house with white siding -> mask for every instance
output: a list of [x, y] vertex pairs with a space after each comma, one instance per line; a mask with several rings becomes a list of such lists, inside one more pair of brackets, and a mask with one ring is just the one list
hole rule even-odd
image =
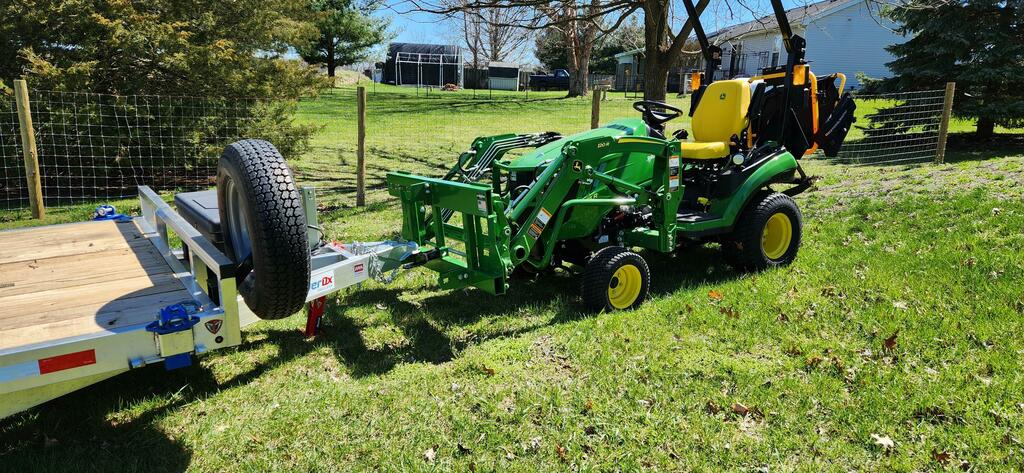
[[[859, 71], [874, 79], [892, 75], [885, 64], [895, 59], [884, 47], [907, 40], [895, 32], [895, 24], [880, 15], [873, 3], [865, 0], [825, 0], [788, 10], [787, 16], [794, 33], [805, 38], [807, 42], [806, 59], [818, 75], [841, 72], [848, 76], [847, 88], [860, 88], [856, 76]], [[709, 35], [709, 41], [720, 46], [723, 51], [722, 66], [718, 78], [747, 77], [759, 74], [761, 69], [786, 63], [786, 54], [774, 14], [722, 29]]]

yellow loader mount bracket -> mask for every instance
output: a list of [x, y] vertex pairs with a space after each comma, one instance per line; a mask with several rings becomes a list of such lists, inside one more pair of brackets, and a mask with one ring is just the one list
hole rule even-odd
[[660, 101], [638, 101], [633, 104], [641, 117], [619, 119], [598, 128], [565, 137], [556, 133], [508, 134], [476, 138], [444, 177], [429, 178], [396, 171], [387, 174], [388, 191], [402, 202], [403, 238], [418, 246], [403, 267], [425, 266], [439, 274], [440, 287], [451, 289], [473, 286], [495, 295], [511, 290], [515, 280], [559, 268], [580, 273], [583, 305], [594, 311], [630, 309], [642, 304], [650, 289], [650, 272], [645, 259], [706, 242], [721, 242], [724, 259], [739, 270], [761, 270], [793, 262], [802, 238], [802, 214], [792, 198], [812, 184], [799, 165], [799, 158], [819, 148], [828, 154], [837, 152], [851, 124], [855, 105], [848, 94], [841, 94], [845, 79], [840, 73], [817, 78], [804, 61], [805, 40], [791, 33], [779, 0], [773, 1], [789, 56], [785, 66], [765, 70], [757, 77], [716, 80], [722, 50], [708, 43], [690, 0], [684, 0], [703, 50], [707, 67], [698, 78], [699, 85], [692, 102], [692, 134], [682, 129], [666, 137], [665, 124], [687, 112]]

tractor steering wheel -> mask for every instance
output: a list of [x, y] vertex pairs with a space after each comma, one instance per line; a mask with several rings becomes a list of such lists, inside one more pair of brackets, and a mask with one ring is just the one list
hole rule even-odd
[[665, 123], [681, 116], [684, 112], [677, 108], [662, 102], [647, 100], [633, 102], [633, 108], [641, 113], [645, 123], [653, 129], [662, 134], [664, 133]]

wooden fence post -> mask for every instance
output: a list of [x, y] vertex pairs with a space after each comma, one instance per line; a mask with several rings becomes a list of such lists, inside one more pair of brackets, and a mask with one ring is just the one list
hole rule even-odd
[[366, 170], [365, 155], [366, 119], [366, 90], [364, 86], [357, 87], [357, 112], [358, 116], [357, 135], [357, 156], [356, 185], [357, 189], [356, 202], [356, 206], [365, 206], [365, 174]]
[[942, 113], [938, 133], [938, 140], [935, 161], [936, 164], [944, 163], [946, 145], [948, 134], [949, 124], [955, 89], [955, 82], [946, 82], [945, 93]]
[[30, 207], [33, 218], [42, 220], [45, 216], [45, 205], [43, 198], [37, 148], [35, 140], [35, 133], [31, 115], [28, 91], [26, 80], [15, 80], [15, 94], [18, 113], [26, 176]]
[[602, 93], [600, 88], [595, 87], [592, 91], [592, 99], [591, 122], [591, 129], [595, 129], [599, 127], [600, 115], [600, 103], [601, 93]]

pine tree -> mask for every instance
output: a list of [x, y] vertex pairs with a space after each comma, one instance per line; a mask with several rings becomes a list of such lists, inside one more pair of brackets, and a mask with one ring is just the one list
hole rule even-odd
[[882, 82], [882, 88], [896, 90], [941, 89], [946, 81], [956, 81], [957, 94], [954, 104], [954, 114], [959, 117], [977, 119], [977, 138], [990, 140], [996, 124], [1011, 127], [1024, 126], [1024, 90], [1019, 81], [1024, 68], [1024, 0], [912, 0], [888, 11], [888, 16], [900, 24], [899, 32], [911, 39], [887, 48], [897, 59], [887, 64], [896, 77]]
[[390, 23], [385, 19], [377, 18], [368, 14], [377, 6], [374, 1], [363, 4], [357, 4], [357, 0], [313, 0], [311, 6], [318, 16], [317, 26], [320, 32], [319, 39], [309, 47], [300, 49], [303, 59], [310, 64], [321, 64], [325, 66], [329, 77], [334, 77], [336, 68], [365, 60], [368, 56], [370, 49], [387, 41], [390, 37], [387, 30]]
[[[79, 103], [33, 103], [34, 114], [56, 116], [72, 114], [82, 130], [120, 130], [121, 136], [103, 136], [109, 145], [102, 156], [90, 157], [96, 167], [128, 166], [111, 149], [134, 149], [132, 153], [159, 156], [165, 148], [199, 149], [198, 156], [182, 166], [196, 165], [195, 160], [215, 160], [228, 135], [271, 138], [287, 156], [299, 153], [312, 133], [311, 127], [292, 123], [296, 100], [328, 87], [328, 82], [316, 69], [288, 56], [290, 50], [316, 41], [316, 15], [305, 1], [271, 0], [206, 1], [200, 0], [149, 0], [142, 2], [117, 2], [97, 0], [12, 0], [0, 5], [0, 81], [6, 82], [25, 77], [33, 94], [38, 91], [91, 92], [104, 95], [74, 95]], [[163, 146], [148, 146], [110, 113], [98, 113], [99, 106], [116, 107], [118, 115], [133, 117], [157, 127], [176, 130], [173, 136], [163, 137]], [[59, 136], [70, 142], [50, 144], [76, 147], [75, 136]], [[210, 117], [197, 111], [209, 105]]]

